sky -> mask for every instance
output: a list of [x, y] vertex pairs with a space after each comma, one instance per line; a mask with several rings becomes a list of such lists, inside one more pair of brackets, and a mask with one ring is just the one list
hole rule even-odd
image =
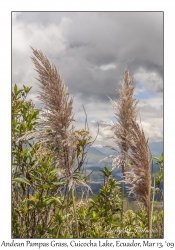
[[[75, 125], [77, 129], [84, 128], [85, 114], [83, 110], [82, 103], [84, 105], [88, 118], [88, 124], [91, 133], [94, 139], [97, 133], [97, 123], [101, 121], [116, 121], [114, 117], [114, 110], [108, 97], [116, 101], [118, 100], [119, 96], [116, 89], [122, 87], [124, 72], [127, 65], [131, 77], [133, 77], [136, 88], [135, 91], [135, 98], [139, 100], [138, 106], [144, 131], [155, 153], [159, 149], [163, 147], [163, 44], [163, 12], [12, 12], [12, 85], [16, 84], [21, 87], [24, 83], [25, 86], [33, 86], [29, 98], [35, 102], [37, 108], [43, 107], [36, 98], [38, 89], [34, 67], [30, 58], [32, 54], [30, 46], [43, 52], [51, 62], [55, 64], [65, 84], [68, 88], [70, 95], [74, 97], [74, 101]], [[114, 145], [113, 142], [105, 139], [109, 133], [100, 126], [98, 136], [93, 146], [100, 147], [106, 145]]]

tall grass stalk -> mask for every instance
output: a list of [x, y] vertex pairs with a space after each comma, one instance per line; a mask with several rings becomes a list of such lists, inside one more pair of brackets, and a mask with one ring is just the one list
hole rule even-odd
[[154, 209], [154, 205], [155, 189], [155, 179], [154, 168], [153, 157], [150, 149], [148, 146], [150, 154], [152, 160], [151, 161], [151, 185], [152, 183], [152, 176], [153, 178], [153, 193], [151, 207], [150, 222], [150, 233], [149, 238], [151, 238], [152, 234], [152, 218]]
[[155, 176], [152, 178], [154, 178], [153, 185], [153, 193], [151, 207], [151, 211], [150, 226], [150, 239], [152, 235], [152, 218], [154, 209], [154, 205], [155, 191]]
[[150, 216], [150, 198], [151, 182], [150, 167], [151, 157], [149, 153], [148, 145], [148, 141], [146, 140], [145, 135], [143, 130], [136, 121], [133, 120], [132, 123], [131, 138], [128, 142], [130, 146], [130, 149], [128, 153], [128, 157], [132, 164], [129, 169], [126, 173], [125, 179], [126, 183], [133, 185], [127, 189], [131, 190], [130, 191], [130, 193], [133, 193], [138, 200], [143, 203], [145, 207], [147, 212], [148, 222], [148, 236], [150, 239], [150, 221], [151, 223]]
[[[124, 199], [125, 177], [125, 168], [127, 164], [127, 153], [129, 149], [129, 141], [131, 140], [132, 120], [136, 121], [138, 111], [136, 107], [136, 106], [138, 102], [133, 98], [135, 87], [133, 79], [130, 77], [128, 69], [125, 69], [124, 76], [124, 78], [122, 88], [117, 90], [121, 98], [117, 101], [113, 101], [113, 100], [109, 98], [112, 104], [115, 111], [115, 117], [117, 121], [118, 122], [112, 123], [101, 123], [107, 126], [105, 127], [112, 132], [112, 135], [107, 138], [113, 139], [116, 145], [120, 148], [121, 156], [122, 157], [114, 156], [113, 159], [113, 167], [117, 166], [115, 165], [121, 166], [122, 170], [122, 197], [121, 220], [122, 223], [123, 219], [123, 213]], [[113, 150], [114, 148], [107, 146], [109, 148]]]
[[46, 56], [44, 56], [42, 52], [32, 48], [33, 54], [35, 54], [31, 58], [35, 66], [35, 70], [36, 70], [38, 74], [38, 78], [36, 78], [40, 84], [39, 85], [40, 89], [38, 99], [43, 103], [45, 107], [40, 113], [40, 119], [38, 120], [37, 127], [36, 131], [27, 133], [24, 136], [25, 139], [35, 138], [38, 142], [43, 144], [43, 147], [51, 147], [53, 155], [53, 163], [55, 168], [59, 168], [58, 175], [62, 176], [68, 180], [70, 189], [70, 181], [73, 185], [75, 183], [72, 181], [73, 167], [76, 161], [76, 148], [74, 136], [74, 128], [72, 124], [74, 119], [73, 108], [73, 99], [69, 97], [68, 90], [65, 85], [58, 72], [54, 64], [51, 65], [49, 61]]
[[72, 195], [73, 205], [74, 215], [76, 227], [77, 238], [79, 238], [79, 233], [78, 222], [77, 218], [76, 205], [75, 200], [74, 191], [75, 190], [71, 189]]
[[77, 237], [79, 237], [78, 226], [76, 215], [76, 209], [74, 197], [74, 191], [77, 185], [89, 187], [81, 178], [74, 178], [74, 173], [80, 172], [80, 169], [83, 163], [83, 160], [77, 163], [77, 149], [74, 126], [72, 125], [74, 120], [73, 107], [73, 98], [69, 98], [68, 89], [65, 85], [58, 72], [54, 64], [51, 65], [47, 57], [40, 51], [32, 48], [33, 54], [31, 58], [35, 66], [35, 70], [37, 71], [38, 75], [39, 88], [40, 88], [38, 99], [43, 103], [45, 107], [40, 113], [40, 118], [38, 122], [36, 131], [29, 132], [22, 137], [26, 139], [34, 138], [46, 148], [52, 147], [53, 161], [54, 167], [58, 169], [57, 176], [60, 178], [64, 179], [68, 186], [69, 191], [73, 190], [72, 191], [72, 195], [74, 207], [74, 213], [77, 231]]

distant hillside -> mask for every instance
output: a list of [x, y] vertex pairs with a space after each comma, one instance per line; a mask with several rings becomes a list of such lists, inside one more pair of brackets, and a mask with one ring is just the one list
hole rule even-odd
[[[159, 142], [148, 142], [148, 144], [150, 148], [151, 152], [154, 157], [159, 157], [163, 151], [163, 141]], [[99, 149], [98, 147], [98, 151], [99, 151], [106, 155], [110, 155], [113, 154], [111, 155], [115, 154], [115, 151], [113, 151], [109, 149], [104, 147], [100, 147]]]
[[99, 151], [108, 156], [110, 155], [114, 155], [117, 153], [113, 150], [111, 150], [105, 147], [102, 147], [98, 148]]
[[88, 150], [87, 157], [85, 158], [87, 158], [89, 163], [97, 163], [97, 164], [104, 158], [108, 156], [106, 155], [98, 150], [98, 149], [94, 147], [90, 147]]
[[[86, 159], [88, 159], [88, 162], [86, 166], [86, 175], [89, 175], [91, 172], [90, 179], [90, 185], [94, 194], [97, 194], [104, 180], [103, 181], [103, 176], [101, 171], [105, 166], [109, 169], [111, 169], [112, 165], [110, 161], [111, 160], [106, 159], [106, 160], [99, 163], [100, 161], [109, 155], [115, 153], [113, 152], [109, 152], [107, 148], [108, 155], [103, 153], [106, 151], [101, 152], [101, 150], [94, 147], [90, 147], [88, 151], [88, 153]], [[117, 181], [120, 181], [122, 176], [121, 168], [118, 168], [116, 167], [113, 172], [113, 176], [115, 177]], [[159, 167], [157, 164], [154, 164], [154, 171], [157, 172]], [[125, 187], [125, 193], [127, 193], [126, 186]]]
[[[107, 155], [101, 152], [97, 148], [93, 147], [90, 147], [88, 151], [87, 157], [85, 158], [89, 161], [88, 162], [86, 166], [86, 173], [87, 175], [91, 173], [90, 179], [91, 181], [94, 185], [98, 183], [99, 184], [103, 182], [103, 179], [101, 171], [105, 166], [110, 169], [112, 167], [111, 163], [107, 158], [105, 161], [99, 162], [103, 159], [107, 157]], [[118, 180], [122, 178], [118, 176], [121, 175], [121, 174], [119, 169], [115, 169], [113, 173], [113, 174], [117, 179]], [[98, 186], [99, 188], [99, 185], [96, 185], [96, 187]]]

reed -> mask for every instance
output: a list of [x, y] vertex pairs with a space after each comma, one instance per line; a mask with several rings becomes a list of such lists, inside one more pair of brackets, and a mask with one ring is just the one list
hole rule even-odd
[[143, 203], [145, 207], [147, 212], [148, 222], [148, 237], [149, 239], [151, 234], [150, 229], [150, 194], [151, 182], [150, 167], [151, 157], [149, 151], [148, 144], [148, 140], [146, 140], [145, 135], [143, 130], [136, 121], [132, 120], [132, 128], [130, 132], [131, 137], [128, 141], [129, 147], [130, 148], [127, 155], [128, 159], [133, 163], [130, 166], [129, 170], [125, 172], [125, 182], [132, 185], [129, 189], [131, 194], [132, 192], [138, 200]]
[[[36, 126], [36, 131], [31, 131], [27, 133], [19, 139], [25, 139], [27, 140], [33, 138], [41, 144], [42, 142], [43, 148], [52, 148], [52, 152], [53, 160], [54, 167], [58, 169], [57, 175], [61, 178], [63, 178], [67, 184], [69, 189], [74, 193], [74, 190], [77, 185], [81, 185], [88, 186], [81, 180], [75, 179], [74, 176], [75, 169], [77, 169], [77, 148], [75, 143], [74, 128], [72, 124], [74, 120], [73, 107], [73, 98], [69, 98], [68, 89], [65, 85], [58, 72], [55, 65], [50, 63], [46, 56], [40, 51], [32, 48], [33, 54], [31, 58], [35, 66], [35, 70], [36, 70], [38, 74], [38, 78], [35, 78], [38, 80], [40, 89], [38, 99], [44, 104], [44, 108], [40, 112], [40, 118]], [[74, 211], [77, 233], [77, 237], [79, 237], [78, 224], [76, 217], [75, 203], [73, 206]], [[74, 204], [75, 202], [73, 197], [72, 196]]]
[[[138, 111], [136, 106], [137, 106], [138, 101], [137, 101], [133, 98], [134, 94], [135, 87], [133, 79], [130, 77], [128, 69], [125, 69], [124, 76], [124, 78], [122, 88], [117, 90], [120, 96], [120, 98], [118, 101], [114, 101], [110, 98], [109, 98], [115, 111], [114, 113], [116, 118], [117, 122], [113, 123], [102, 123], [107, 126], [105, 127], [109, 130], [112, 131], [112, 135], [107, 138], [111, 138], [120, 149], [120, 151], [121, 155], [116, 157], [115, 155], [113, 158], [113, 168], [117, 164], [121, 166], [122, 170], [122, 207], [121, 216], [123, 216], [124, 193], [125, 173], [125, 167], [127, 164], [127, 153], [129, 149], [129, 142], [131, 138], [131, 136], [130, 132], [132, 129], [132, 120], [136, 121]], [[108, 146], [107, 145], [108, 148], [113, 149], [115, 148]]]
[[44, 56], [42, 52], [32, 48], [33, 54], [35, 54], [31, 58], [34, 64], [39, 77], [35, 79], [39, 80], [39, 84], [40, 89], [38, 98], [45, 106], [38, 124], [37, 132], [35, 134], [35, 138], [39, 140], [39, 142], [52, 146], [55, 150], [54, 161], [55, 159], [55, 166], [61, 166], [61, 170], [64, 176], [70, 179], [72, 175], [70, 162], [75, 162], [76, 154], [76, 148], [74, 142], [74, 135], [73, 137], [74, 129], [72, 123], [74, 118], [73, 113], [73, 99], [69, 97], [68, 93], [68, 89], [63, 82], [54, 64], [51, 65], [49, 61], [46, 56]]

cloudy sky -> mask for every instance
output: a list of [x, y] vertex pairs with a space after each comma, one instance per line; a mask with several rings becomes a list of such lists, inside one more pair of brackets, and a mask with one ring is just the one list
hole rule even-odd
[[[38, 89], [35, 78], [37, 76], [30, 58], [31, 54], [30, 46], [40, 50], [56, 65], [71, 95], [74, 96], [74, 108], [76, 124], [76, 128], [84, 128], [85, 115], [82, 106], [83, 102], [88, 116], [89, 130], [95, 138], [97, 131], [97, 122], [102, 121], [114, 121], [114, 111], [107, 96], [116, 101], [119, 97], [115, 88], [121, 88], [125, 66], [127, 66], [136, 86], [135, 94], [135, 98], [139, 100], [138, 106], [140, 110], [143, 128], [152, 148], [155, 153], [162, 150], [163, 140], [163, 12], [20, 12], [13, 12], [12, 17], [12, 84], [33, 86], [30, 96], [35, 102], [38, 109], [42, 106], [36, 98]], [[111, 144], [104, 139], [107, 132], [100, 127], [100, 131], [97, 139], [95, 143], [96, 146]]]

